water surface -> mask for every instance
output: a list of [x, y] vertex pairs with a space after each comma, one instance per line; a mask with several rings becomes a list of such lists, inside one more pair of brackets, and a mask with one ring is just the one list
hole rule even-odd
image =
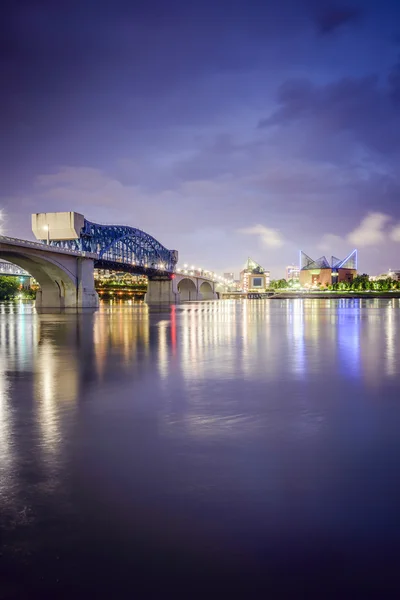
[[331, 593], [344, 598], [343, 590], [393, 593], [400, 588], [397, 579], [400, 551], [400, 300], [309, 300], [215, 301], [152, 309], [143, 304], [103, 304], [98, 312], [37, 313], [30, 303], [0, 305], [0, 598], [23, 598], [39, 592], [47, 597], [159, 597], [162, 589], [168, 595], [225, 597], [230, 586], [242, 586], [244, 597], [259, 597], [261, 587], [295, 597], [308, 587], [319, 590], [322, 598]]

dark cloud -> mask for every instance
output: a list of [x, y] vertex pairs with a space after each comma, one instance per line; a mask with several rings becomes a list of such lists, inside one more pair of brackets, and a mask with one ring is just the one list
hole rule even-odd
[[390, 92], [393, 99], [396, 104], [400, 105], [400, 56], [398, 62], [394, 66], [389, 75], [388, 79]]
[[[391, 71], [386, 80], [382, 82], [377, 75], [358, 78], [345, 78], [323, 85], [317, 85], [308, 79], [290, 80], [281, 85], [278, 94], [278, 107], [267, 117], [259, 121], [258, 128], [282, 127], [286, 129], [294, 124], [302, 123], [308, 131], [308, 137], [312, 138], [314, 133], [319, 136], [323, 145], [328, 146], [333, 138], [348, 134], [353, 141], [366, 146], [370, 150], [386, 155], [398, 155], [400, 151], [400, 113], [398, 103], [400, 88], [400, 71], [397, 65]], [[348, 143], [349, 139], [343, 138], [344, 142]]]
[[330, 34], [339, 28], [346, 24], [356, 22], [360, 20], [364, 14], [362, 9], [358, 7], [332, 7], [324, 10], [317, 18], [317, 23], [319, 31], [323, 34]]

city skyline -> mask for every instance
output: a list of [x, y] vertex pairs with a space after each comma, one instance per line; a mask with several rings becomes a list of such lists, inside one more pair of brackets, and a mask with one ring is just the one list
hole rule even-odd
[[329, 250], [342, 257], [356, 247], [360, 250], [359, 271], [374, 274], [400, 268], [397, 257], [400, 247], [400, 176], [397, 171], [400, 147], [400, 58], [399, 7], [396, 1], [357, 0], [328, 8], [315, 0], [284, 0], [277, 5], [252, 2], [191, 5], [181, 2], [154, 2], [147, 8], [124, 1], [87, 3], [83, 12], [78, 3], [21, 1], [13, 3], [1, 25], [4, 42], [0, 56], [4, 89], [1, 101], [0, 125], [2, 133], [0, 210], [5, 233], [31, 239], [30, 213], [74, 209], [95, 222], [127, 224], [143, 229], [180, 254], [182, 260], [221, 272], [237, 272], [248, 254], [271, 271], [275, 279], [297, 258], [299, 248], [306, 247], [314, 257]]

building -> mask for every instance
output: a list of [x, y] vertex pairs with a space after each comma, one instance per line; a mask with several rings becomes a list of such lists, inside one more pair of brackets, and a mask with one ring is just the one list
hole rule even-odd
[[234, 273], [232, 272], [227, 272], [229, 273], [224, 273], [223, 277], [225, 277], [223, 278], [229, 281], [234, 281]]
[[337, 258], [332, 256], [330, 264], [324, 255], [315, 261], [303, 252], [300, 253], [300, 285], [305, 287], [320, 286], [326, 286], [337, 283], [344, 282], [351, 282], [357, 273], [357, 250], [355, 250], [343, 260]]
[[388, 278], [392, 279], [396, 281], [400, 281], [400, 270], [395, 270], [389, 269], [388, 272], [380, 274], [381, 275], [371, 276], [369, 277], [370, 281], [376, 281], [382, 279], [388, 279]]
[[292, 265], [286, 267], [286, 281], [297, 280], [299, 280], [300, 276], [300, 267], [298, 266]]
[[240, 287], [245, 292], [262, 292], [269, 288], [270, 278], [270, 272], [265, 270], [263, 267], [250, 258], [248, 258], [245, 268], [240, 272]]
[[400, 281], [400, 270], [395, 270], [389, 269], [388, 274], [387, 272], [387, 277], [397, 281]]

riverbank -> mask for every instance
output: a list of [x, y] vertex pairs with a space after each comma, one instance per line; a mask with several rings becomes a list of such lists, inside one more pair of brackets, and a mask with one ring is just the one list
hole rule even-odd
[[385, 299], [400, 298], [400, 291], [312, 291], [306, 291], [295, 290], [289, 291], [276, 292], [272, 291], [261, 293], [229, 292], [220, 293], [220, 299], [236, 299], [241, 300], [245, 299], [252, 300], [279, 299], [357, 299], [363, 299], [380, 298]]
[[307, 292], [295, 291], [293, 292], [287, 292], [277, 293], [270, 297], [273, 299], [297, 299], [301, 298], [306, 299], [344, 299], [355, 298], [362, 299], [381, 298], [385, 299], [400, 298], [400, 291], [388, 291], [384, 292], [374, 291], [362, 291], [358, 292], [354, 291], [348, 292], [339, 291], [317, 292]]

